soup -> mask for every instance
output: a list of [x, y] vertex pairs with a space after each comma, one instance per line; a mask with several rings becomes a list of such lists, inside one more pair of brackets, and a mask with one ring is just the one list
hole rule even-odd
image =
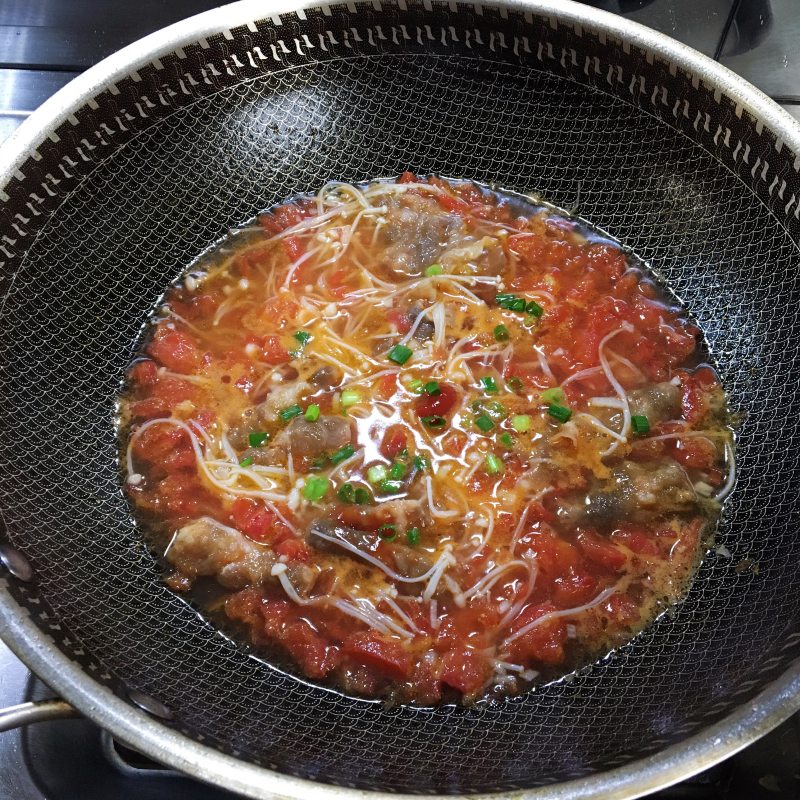
[[212, 249], [166, 296], [131, 367], [121, 405], [126, 490], [143, 527], [163, 555], [170, 587], [191, 597], [221, 625], [275, 664], [353, 695], [426, 705], [501, 697], [564, 674], [626, 642], [685, 592], [733, 479], [733, 447], [723, 390], [712, 368], [704, 363], [700, 332], [677, 304], [619, 244], [550, 207], [468, 182], [405, 175], [360, 186], [337, 183], [274, 208]]

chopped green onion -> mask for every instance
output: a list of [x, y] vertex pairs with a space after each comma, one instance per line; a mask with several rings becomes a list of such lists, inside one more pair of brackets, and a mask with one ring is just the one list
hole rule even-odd
[[389, 470], [388, 474], [391, 479], [395, 480], [399, 480], [403, 478], [406, 474], [407, 470], [407, 465], [400, 461], [395, 461]]
[[523, 298], [518, 298], [511, 302], [508, 307], [510, 310], [518, 312], [524, 312], [526, 308], [526, 302]]
[[436, 415], [430, 415], [428, 416], [423, 416], [421, 419], [423, 423], [427, 426], [431, 428], [441, 428], [446, 424], [446, 420], [442, 416]]
[[547, 410], [550, 416], [563, 423], [566, 423], [570, 418], [572, 413], [570, 409], [564, 406], [556, 404], [550, 404]]
[[506, 341], [510, 338], [510, 334], [508, 328], [502, 324], [498, 324], [494, 329], [494, 337], [496, 341], [501, 342]]
[[397, 536], [395, 524], [382, 524], [377, 530], [378, 535], [385, 541], [390, 542], [395, 540]]
[[357, 390], [351, 389], [344, 389], [341, 394], [341, 404], [344, 409], [346, 409], [361, 402], [361, 395]]
[[518, 376], [513, 376], [508, 378], [506, 382], [507, 386], [515, 393], [521, 392], [525, 387], [524, 383]]
[[486, 470], [488, 474], [493, 475], [501, 473], [504, 467], [502, 460], [496, 455], [491, 453], [486, 456], [485, 463]]
[[311, 468], [315, 470], [319, 470], [324, 468], [327, 464], [328, 460], [327, 456], [323, 455], [316, 458], [312, 461]]
[[412, 392], [417, 393], [421, 393], [423, 389], [424, 383], [421, 379], [413, 379], [408, 383], [408, 387]]
[[489, 431], [494, 427], [494, 423], [490, 417], [484, 414], [481, 414], [475, 418], [475, 424], [481, 431], [485, 433]]
[[239, 462], [239, 466], [245, 468], [250, 466], [254, 463], [254, 459], [252, 457], [248, 457], [246, 458], [245, 458]]
[[631, 418], [631, 425], [633, 432], [637, 435], [645, 435], [650, 433], [650, 425], [647, 416], [643, 415], [633, 415]]
[[529, 314], [537, 318], [539, 318], [544, 314], [544, 310], [536, 301], [530, 300], [525, 306], [525, 311]]
[[249, 434], [248, 438], [248, 442], [250, 447], [259, 447], [265, 443], [269, 439], [269, 434], [265, 432], [255, 432]]
[[514, 439], [507, 431], [498, 437], [499, 442], [504, 446], [511, 449], [514, 445]]
[[287, 422], [293, 418], [303, 413], [303, 409], [299, 405], [295, 404], [286, 408], [279, 412], [279, 416], [283, 421]]
[[413, 527], [405, 532], [405, 536], [407, 543], [411, 546], [415, 546], [419, 544], [420, 538], [420, 531], [418, 527]]
[[305, 419], [310, 422], [313, 422], [318, 420], [320, 416], [320, 406], [316, 404], [312, 404], [307, 407], [304, 415]]
[[293, 334], [294, 338], [302, 345], [307, 344], [312, 338], [311, 334], [305, 331], [299, 330]]
[[355, 503], [359, 505], [365, 505], [371, 503], [373, 499], [371, 492], [367, 489], [363, 487], [356, 487], [354, 494]]
[[391, 361], [402, 366], [410, 359], [413, 354], [412, 349], [404, 345], [398, 344], [391, 348], [386, 357]]
[[394, 480], [385, 480], [380, 483], [380, 489], [383, 494], [396, 494], [402, 491], [403, 487], [402, 481]]
[[495, 302], [502, 307], [506, 307], [516, 299], [515, 295], [507, 293], [500, 293], [495, 296]]
[[379, 464], [371, 467], [367, 470], [367, 478], [370, 483], [374, 485], [378, 485], [387, 479], [388, 475], [387, 468], [383, 465]]
[[311, 502], [315, 502], [320, 500], [324, 497], [328, 490], [330, 483], [328, 479], [320, 476], [310, 476], [303, 488], [303, 495], [305, 499]]
[[424, 274], [427, 277], [431, 277], [443, 274], [444, 270], [441, 264], [435, 263], [429, 266], [425, 269]]
[[348, 444], [335, 452], [330, 456], [330, 462], [335, 465], [338, 464], [354, 455], [355, 450], [352, 445]]
[[345, 483], [337, 490], [337, 496], [339, 500], [345, 503], [352, 504], [355, 500], [355, 489], [351, 483]]
[[490, 394], [494, 394], [498, 393], [499, 389], [496, 382], [494, 378], [490, 376], [485, 376], [480, 378], [480, 382], [482, 386], [485, 393]]
[[512, 424], [513, 429], [521, 433], [529, 431], [532, 423], [532, 419], [530, 415], [516, 415], [512, 417], [511, 426]]
[[413, 463], [416, 469], [424, 471], [430, 470], [431, 466], [430, 460], [427, 456], [418, 454], [414, 456]]
[[425, 393], [429, 395], [437, 395], [441, 393], [440, 384], [436, 381], [431, 381], [426, 383], [425, 383], [423, 388]]
[[543, 391], [540, 395], [540, 398], [543, 403], [548, 404], [564, 405], [566, 398], [564, 391], [559, 387], [553, 387]]

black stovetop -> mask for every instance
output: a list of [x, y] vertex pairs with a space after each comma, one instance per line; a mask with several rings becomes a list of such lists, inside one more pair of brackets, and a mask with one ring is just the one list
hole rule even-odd
[[[83, 70], [115, 50], [156, 29], [220, 4], [221, 0], [139, 0], [132, 4], [115, 0], [0, 0], [0, 143], [39, 105]], [[38, 724], [26, 730], [0, 734], [0, 800], [220, 800], [234, 796], [172, 772], [115, 743], [110, 737], [85, 719]], [[588, 4], [626, 16], [665, 33], [715, 58], [769, 94], [800, 121], [800, 0], [588, 0]], [[697, 777], [651, 796], [663, 800], [800, 800], [800, 714], [737, 755]], [[0, 708], [33, 699], [42, 699], [52, 695], [0, 642]]]

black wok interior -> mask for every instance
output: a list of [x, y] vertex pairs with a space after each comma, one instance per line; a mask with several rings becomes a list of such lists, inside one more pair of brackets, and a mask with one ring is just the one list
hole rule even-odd
[[[800, 465], [798, 222], [794, 154], [730, 102], [638, 50], [541, 19], [457, 6], [378, 10], [371, 5], [269, 21], [234, 30], [145, 67], [66, 121], [12, 183], [0, 219], [3, 303], [0, 343], [0, 490], [8, 539], [31, 559], [38, 580], [11, 588], [66, 652], [119, 692], [136, 687], [173, 708], [176, 728], [242, 759], [327, 783], [415, 792], [495, 791], [550, 783], [632, 761], [699, 730], [753, 696], [800, 654], [800, 547], [797, 493]], [[731, 554], [709, 553], [685, 602], [626, 647], [576, 676], [493, 706], [389, 709], [306, 684], [272, 669], [229, 641], [164, 586], [120, 493], [114, 427], [115, 393], [144, 321], [169, 282], [205, 247], [262, 208], [333, 179], [360, 181], [407, 170], [475, 178], [571, 207], [634, 249], [675, 290], [706, 332], [733, 406], [739, 413], [738, 487], [726, 507], [718, 540]]]

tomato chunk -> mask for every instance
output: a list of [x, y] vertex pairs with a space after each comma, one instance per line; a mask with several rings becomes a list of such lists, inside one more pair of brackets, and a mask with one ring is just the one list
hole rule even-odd
[[451, 384], [445, 383], [439, 383], [439, 393], [431, 395], [423, 394], [415, 400], [414, 408], [418, 416], [422, 417], [429, 416], [443, 416], [449, 413], [453, 408], [458, 398], [458, 392]]
[[477, 692], [484, 684], [488, 678], [488, 663], [485, 657], [470, 648], [448, 650], [442, 657], [442, 667], [440, 675], [441, 681], [467, 695]]
[[362, 633], [350, 637], [344, 644], [343, 651], [353, 662], [364, 665], [376, 670], [390, 678], [399, 679], [407, 677], [411, 668], [411, 659], [409, 653], [398, 643], [381, 639], [370, 633]]
[[155, 334], [147, 348], [148, 353], [156, 360], [168, 368], [177, 372], [188, 374], [193, 372], [201, 365], [201, 355], [192, 338], [183, 332], [161, 325], [157, 329]]

